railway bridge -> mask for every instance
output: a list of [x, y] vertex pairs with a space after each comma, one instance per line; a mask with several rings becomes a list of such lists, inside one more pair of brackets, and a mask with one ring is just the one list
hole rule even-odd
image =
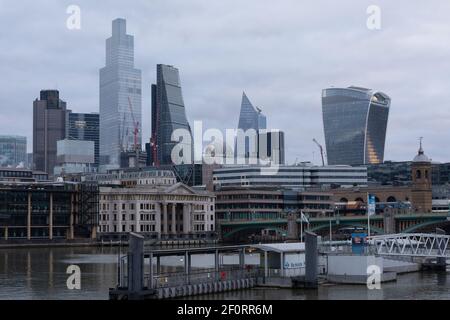
[[[448, 212], [428, 213], [394, 214], [390, 216], [378, 215], [371, 216], [370, 223], [371, 233], [377, 235], [396, 233], [430, 232], [438, 228], [445, 230], [447, 234], [450, 234], [450, 216]], [[272, 230], [283, 237], [288, 235], [288, 218], [280, 218], [269, 220], [258, 219], [242, 220], [222, 220], [218, 221], [218, 230], [223, 241], [237, 241], [248, 240], [249, 236], [261, 234], [263, 230]], [[345, 228], [360, 228], [367, 229], [367, 215], [342, 216], [334, 215], [329, 217], [309, 218], [309, 226], [304, 222], [302, 223], [300, 218], [297, 219], [298, 229], [303, 223], [303, 230], [307, 229], [318, 234], [328, 235], [331, 227], [333, 235], [334, 234]]]

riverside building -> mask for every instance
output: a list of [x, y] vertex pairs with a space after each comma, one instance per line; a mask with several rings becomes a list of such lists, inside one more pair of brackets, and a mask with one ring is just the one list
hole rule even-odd
[[87, 181], [99, 183], [100, 199], [99, 233], [102, 238], [114, 238], [130, 232], [142, 233], [146, 238], [162, 240], [167, 239], [206, 239], [215, 237], [215, 198], [212, 193], [196, 190], [181, 183], [177, 183], [176, 177], [172, 171], [150, 169], [146, 171], [139, 170], [133, 171], [125, 170], [107, 174], [97, 174], [86, 177]]
[[231, 166], [215, 169], [213, 175], [213, 182], [216, 190], [226, 187], [244, 187], [248, 186], [255, 187], [265, 187], [270, 186], [286, 188], [303, 189], [313, 187], [352, 186], [367, 186], [367, 167], [337, 166], [326, 166], [322, 167], [305, 164], [302, 165], [265, 167], [259, 166]]

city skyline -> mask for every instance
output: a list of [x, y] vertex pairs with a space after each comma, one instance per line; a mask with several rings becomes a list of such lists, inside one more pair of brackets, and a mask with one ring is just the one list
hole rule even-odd
[[[326, 87], [355, 85], [374, 88], [389, 93], [395, 104], [389, 121], [399, 125], [387, 129], [385, 160], [409, 160], [409, 151], [417, 142], [419, 135], [426, 138], [428, 154], [436, 161], [450, 161], [450, 152], [441, 147], [445, 141], [444, 128], [449, 124], [450, 114], [445, 105], [447, 90], [444, 75], [448, 73], [450, 49], [445, 43], [449, 27], [444, 13], [449, 5], [440, 1], [441, 10], [432, 10], [425, 5], [408, 4], [408, 19], [395, 19], [402, 16], [402, 10], [384, 1], [380, 2], [383, 20], [382, 30], [373, 31], [366, 28], [367, 3], [357, 4], [345, 1], [341, 8], [327, 7], [328, 1], [315, 5], [297, 5], [292, 1], [285, 1], [283, 6], [262, 5], [259, 13], [247, 9], [256, 3], [247, 0], [240, 9], [233, 9], [233, 4], [211, 4], [207, 6], [195, 1], [188, 6], [175, 1], [167, 4], [161, 2], [150, 5], [137, 1], [132, 11], [118, 2], [106, 7], [79, 1], [82, 14], [81, 30], [67, 30], [65, 23], [68, 16], [64, 4], [56, 4], [45, 21], [39, 19], [39, 8], [29, 1], [3, 9], [7, 1], [1, 1], [2, 27], [12, 23], [10, 16], [16, 19], [15, 28], [3, 34], [12, 49], [2, 53], [6, 71], [12, 77], [1, 83], [6, 92], [12, 93], [1, 98], [2, 105], [14, 105], [14, 112], [3, 113], [0, 118], [3, 129], [2, 134], [22, 134], [28, 137], [30, 152], [32, 119], [30, 103], [40, 89], [56, 87], [74, 112], [98, 112], [98, 79], [96, 75], [104, 57], [104, 40], [110, 33], [110, 21], [121, 16], [128, 20], [129, 31], [136, 39], [136, 63], [143, 72], [143, 142], [150, 138], [150, 87], [154, 66], [159, 63], [175, 64], [183, 74], [183, 85], [188, 121], [203, 120], [206, 127], [234, 128], [239, 111], [240, 93], [245, 90], [256, 105], [264, 105], [265, 114], [271, 119], [271, 126], [286, 131], [287, 163], [292, 163], [294, 159], [320, 161], [319, 151], [311, 141], [313, 137], [324, 143], [320, 106], [321, 90]], [[30, 32], [30, 17], [20, 11], [25, 6], [36, 10], [27, 10], [38, 14], [31, 19], [38, 24]], [[208, 14], [222, 9], [226, 14], [218, 23], [206, 18]], [[183, 12], [181, 26], [171, 26], [170, 22]], [[27, 79], [21, 86], [20, 95], [14, 85], [20, 79]], [[275, 12], [268, 21], [264, 19], [269, 11]], [[212, 38], [218, 41], [212, 46], [206, 41]], [[436, 127], [435, 119], [439, 119], [442, 127]], [[384, 54], [387, 47], [391, 48], [389, 56]], [[205, 9], [204, 13], [196, 13], [200, 7]], [[434, 67], [433, 61], [438, 61], [440, 68]], [[338, 38], [345, 42], [345, 46], [339, 45]], [[206, 24], [211, 26], [207, 31], [202, 31]], [[363, 57], [354, 52], [367, 52]], [[23, 120], [18, 124], [19, 114]], [[33, 74], [39, 75], [34, 81]]]

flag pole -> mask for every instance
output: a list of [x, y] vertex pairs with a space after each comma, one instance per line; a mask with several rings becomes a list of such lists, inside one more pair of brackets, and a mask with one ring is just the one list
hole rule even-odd
[[368, 237], [370, 237], [370, 212], [369, 201], [370, 201], [369, 197], [369, 193], [367, 193], [367, 210], [366, 208], [367, 212], [368, 220], [367, 219], [368, 227]]
[[300, 216], [301, 223], [300, 228], [301, 226], [300, 235], [300, 242], [303, 242], [303, 213], [301, 210], [301, 218]]

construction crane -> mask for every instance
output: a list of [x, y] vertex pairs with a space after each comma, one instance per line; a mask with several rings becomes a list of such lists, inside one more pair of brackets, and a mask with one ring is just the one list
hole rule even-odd
[[325, 166], [324, 153], [322, 145], [321, 145], [314, 137], [313, 142], [319, 147], [322, 161], [322, 166]]
[[124, 145], [125, 131], [124, 129], [126, 120], [126, 113], [124, 113], [123, 120], [120, 124], [119, 137], [120, 147], [120, 151], [123, 152], [125, 151]]
[[134, 116], [133, 108], [132, 104], [131, 99], [132, 98], [128, 97], [128, 101], [131, 114], [133, 123], [133, 127], [134, 127], [133, 131], [134, 139], [134, 150], [136, 153], [136, 167], [139, 167], [139, 147], [138, 143], [139, 127], [139, 122], [137, 122]]

